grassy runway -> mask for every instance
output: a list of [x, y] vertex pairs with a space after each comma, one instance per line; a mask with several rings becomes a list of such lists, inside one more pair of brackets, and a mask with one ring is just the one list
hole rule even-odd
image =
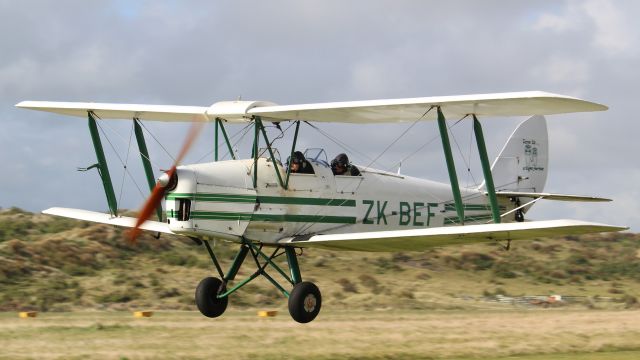
[[205, 318], [195, 312], [158, 312], [152, 318], [136, 319], [128, 312], [45, 313], [31, 319], [19, 319], [15, 313], [0, 313], [0, 358], [69, 359], [97, 358], [120, 359], [156, 358], [281, 359], [432, 359], [437, 358], [460, 359], [496, 359], [500, 358], [530, 360], [555, 359], [640, 359], [640, 311], [571, 310], [485, 311], [324, 311], [313, 323], [302, 325], [292, 321], [284, 308], [276, 318], [258, 318], [255, 311], [239, 311], [231, 309], [223, 317], [213, 320]]

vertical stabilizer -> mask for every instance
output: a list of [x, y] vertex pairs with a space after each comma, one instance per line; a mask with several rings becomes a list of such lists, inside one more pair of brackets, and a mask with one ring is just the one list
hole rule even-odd
[[545, 116], [535, 115], [519, 124], [492, 165], [492, 172], [496, 191], [542, 192], [546, 182], [548, 167], [548, 136]]

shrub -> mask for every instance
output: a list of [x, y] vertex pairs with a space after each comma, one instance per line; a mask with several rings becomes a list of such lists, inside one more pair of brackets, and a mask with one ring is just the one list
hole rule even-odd
[[163, 254], [161, 258], [164, 262], [170, 265], [177, 266], [182, 266], [193, 267], [199, 265], [199, 259], [193, 255], [187, 254], [180, 254], [170, 251]]
[[637, 308], [639, 307], [639, 303], [636, 297], [626, 294], [622, 299], [625, 304], [625, 308], [629, 309], [632, 308]]
[[511, 264], [504, 262], [497, 262], [493, 268], [494, 275], [497, 277], [504, 278], [516, 278], [517, 274], [513, 271], [511, 269]]
[[402, 270], [402, 268], [396, 264], [392, 262], [389, 258], [385, 257], [379, 257], [374, 260], [374, 264], [379, 267], [380, 270]]
[[461, 260], [463, 264], [463, 268], [469, 269], [469, 266], [466, 266], [467, 264], [471, 265], [471, 270], [486, 270], [491, 268], [494, 264], [495, 260], [492, 256], [485, 254], [481, 253], [469, 252], [464, 252], [461, 256]]
[[139, 294], [134, 291], [128, 290], [126, 291], [115, 291], [108, 293], [96, 296], [95, 300], [100, 303], [124, 303], [129, 302], [139, 297]]
[[383, 289], [375, 278], [367, 274], [363, 274], [359, 276], [359, 280], [361, 281], [362, 285], [368, 288], [375, 294], [379, 294]]
[[176, 288], [167, 289], [163, 288], [157, 288], [155, 291], [157, 295], [161, 298], [165, 298], [174, 297], [181, 295], [181, 292]]
[[345, 278], [340, 278], [342, 279], [337, 280], [337, 283], [341, 285], [344, 292], [347, 292], [358, 293], [356, 285], [349, 280]]
[[397, 262], [403, 263], [408, 261], [412, 258], [410, 256], [404, 253], [400, 252], [396, 253], [393, 253], [392, 256], [392, 261]]
[[589, 261], [584, 255], [580, 254], [575, 254], [570, 256], [566, 259], [566, 263], [570, 265], [590, 265]]

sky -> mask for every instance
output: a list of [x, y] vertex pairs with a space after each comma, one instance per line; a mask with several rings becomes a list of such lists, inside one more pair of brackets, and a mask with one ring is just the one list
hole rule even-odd
[[[607, 105], [609, 111], [548, 116], [550, 159], [546, 191], [613, 198], [611, 203], [538, 202], [526, 217], [533, 219], [569, 218], [630, 226], [632, 231], [640, 231], [639, 123], [633, 114], [640, 81], [640, 2], [595, 0], [575, 1], [268, 1], [17, 1], [0, 0], [0, 162], [3, 166], [0, 190], [0, 208], [15, 206], [34, 212], [58, 205], [106, 212], [107, 204], [97, 172], [75, 171], [96, 162], [85, 119], [14, 108], [22, 100], [77, 101], [208, 106], [222, 100], [261, 100], [289, 104], [539, 90], [573, 96]], [[421, 122], [384, 152], [411, 124], [373, 125], [318, 124], [332, 138], [349, 145], [352, 162], [372, 166], [395, 171], [401, 159], [403, 174], [449, 182], [435, 122]], [[148, 192], [131, 132], [131, 120], [100, 122], [105, 149], [120, 207], [138, 209]], [[189, 128], [182, 124], [146, 122], [148, 146], [155, 171], [169, 167]], [[476, 150], [470, 144], [471, 122], [462, 120], [452, 130], [460, 151], [454, 151], [461, 186], [473, 186], [483, 181]], [[482, 119], [490, 157], [494, 158], [522, 118]], [[345, 149], [307, 125], [301, 128], [299, 148], [321, 147], [332, 157]], [[213, 126], [207, 126], [184, 163], [213, 161]], [[247, 136], [236, 145], [240, 157], [249, 157]], [[289, 138], [275, 142], [286, 159]], [[242, 125], [228, 126], [228, 133], [242, 135]], [[279, 132], [270, 127], [269, 134], [275, 137]]]

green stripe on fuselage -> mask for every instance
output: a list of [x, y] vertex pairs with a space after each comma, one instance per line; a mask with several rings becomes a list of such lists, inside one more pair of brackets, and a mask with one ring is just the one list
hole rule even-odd
[[239, 202], [250, 203], [257, 202], [267, 204], [280, 204], [303, 205], [336, 206], [355, 207], [357, 201], [350, 199], [311, 198], [301, 197], [271, 196], [236, 195], [232, 194], [195, 193], [171, 193], [166, 196], [166, 200], [175, 200], [180, 198], [184, 198], [198, 201], [213, 202]]
[[250, 213], [242, 213], [220, 212], [196, 211], [192, 211], [190, 215], [192, 219], [221, 220], [236, 221], [238, 220], [243, 221], [250, 221], [252, 214]]
[[347, 216], [337, 216], [315, 215], [289, 215], [281, 214], [283, 215], [273, 214], [253, 214], [251, 221], [280, 222], [294, 222], [317, 223], [353, 224], [356, 224], [356, 218]]
[[256, 201], [256, 196], [250, 195], [221, 194], [199, 193], [171, 193], [166, 196], [166, 200], [173, 200], [181, 198], [186, 199], [184, 198], [199, 201], [224, 202], [247, 202], [252, 203]]
[[270, 214], [260, 214], [244, 213], [226, 212], [192, 211], [190, 215], [191, 219], [219, 220], [228, 221], [253, 221], [276, 222], [294, 222], [317, 223], [356, 224], [356, 218], [347, 216], [304, 215]]
[[348, 199], [339, 199], [317, 198], [286, 197], [264, 196], [258, 196], [258, 202], [268, 204], [282, 204], [305, 205], [339, 206], [354, 207], [356, 206], [356, 201]]

